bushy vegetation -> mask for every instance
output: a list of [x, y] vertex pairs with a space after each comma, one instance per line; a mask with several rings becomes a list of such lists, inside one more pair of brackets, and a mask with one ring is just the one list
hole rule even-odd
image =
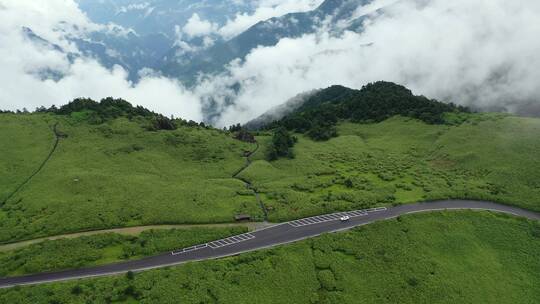
[[270, 161], [276, 160], [281, 157], [286, 157], [291, 159], [294, 158], [293, 146], [297, 140], [295, 137], [291, 136], [287, 130], [283, 127], [279, 127], [274, 131], [270, 147], [268, 148], [267, 157]]
[[235, 132], [234, 138], [241, 141], [245, 142], [254, 143], [256, 142], [254, 135], [248, 131], [244, 129], [240, 129], [239, 131]]
[[228, 227], [226, 228], [199, 228], [146, 230], [136, 237], [111, 233], [80, 237], [72, 239], [60, 239], [33, 244], [20, 249], [0, 253], [0, 276], [8, 276], [76, 268], [97, 265], [158, 254], [199, 244], [247, 232], [247, 227]]
[[156, 114], [140, 106], [133, 107], [130, 103], [122, 99], [115, 99], [110, 97], [103, 99], [99, 102], [86, 98], [78, 98], [56, 110], [48, 110], [60, 115], [70, 115], [76, 113], [84, 113], [87, 115], [92, 116], [92, 121], [98, 123], [108, 120], [120, 117], [126, 117], [131, 118], [136, 116], [151, 117], [156, 116]]
[[336, 124], [340, 119], [344, 119], [362, 123], [380, 122], [396, 115], [415, 118], [429, 124], [445, 124], [444, 114], [450, 112], [468, 112], [467, 108], [428, 99], [423, 96], [414, 96], [411, 91], [404, 87], [393, 83], [380, 81], [366, 85], [360, 90], [355, 90], [339, 86], [333, 86], [321, 91], [308, 99], [298, 110], [277, 122], [270, 124], [269, 128], [274, 128], [278, 126], [283, 126], [289, 130], [301, 133], [305, 133], [314, 140], [327, 140], [337, 135]]
[[[377, 205], [406, 203], [437, 199], [455, 198], [492, 200], [540, 211], [540, 162], [538, 156], [540, 152], [540, 120], [514, 117], [501, 114], [453, 114], [447, 118], [452, 124], [430, 125], [412, 118], [395, 117], [379, 123], [363, 124], [340, 122], [337, 126], [340, 136], [325, 142], [317, 142], [300, 133], [294, 149], [296, 157], [292, 159], [284, 158], [271, 162], [258, 158], [240, 176], [249, 181], [259, 193], [268, 210], [270, 221], [281, 221], [340, 210], [362, 209]], [[264, 135], [257, 138], [263, 152], [272, 147], [271, 136]]]
[[195, 263], [169, 268], [119, 276], [0, 290], [0, 303], [154, 303], [299, 303], [455, 303], [540, 303], [540, 231], [540, 224], [503, 215], [497, 215], [485, 212], [461, 211], [410, 215], [358, 228], [346, 233], [330, 234], [273, 249], [244, 254], [237, 257]]
[[[134, 106], [124, 99], [118, 98], [107, 97], [98, 102], [88, 98], [77, 98], [70, 102], [58, 108], [54, 105], [48, 108], [42, 106], [35, 109], [34, 113], [51, 113], [61, 115], [70, 116], [79, 121], [84, 121], [91, 124], [100, 124], [122, 117], [130, 119], [145, 118], [147, 121], [146, 127], [149, 131], [166, 130], [175, 130], [178, 126], [201, 127], [208, 128], [203, 122], [199, 123], [192, 120], [188, 121], [180, 118], [168, 117], [151, 111], [141, 106]], [[11, 111], [0, 111], [0, 114], [6, 113], [13, 114], [31, 114], [25, 107], [23, 110]]]
[[58, 109], [54, 106], [48, 109], [38, 108], [35, 112], [49, 112], [61, 115], [69, 115], [78, 120], [87, 122], [91, 124], [99, 124], [122, 117], [132, 119], [137, 117], [141, 118], [143, 117], [148, 119], [147, 129], [151, 131], [164, 130], [176, 130], [178, 122], [186, 126], [187, 121], [170, 119], [160, 114], [155, 113], [141, 106], [134, 106], [125, 100], [110, 97], [102, 99], [100, 103], [88, 98], [78, 98], [63, 106]]
[[48, 155], [55, 137], [50, 127], [58, 122], [58, 129], [67, 136], [61, 139], [55, 152], [37, 176], [0, 208], [0, 242], [8, 242], [45, 236], [88, 230], [141, 225], [232, 222], [236, 213], [249, 214], [256, 220], [264, 217], [252, 192], [246, 191], [244, 182], [232, 178], [232, 174], [244, 165], [244, 151], [254, 149], [255, 145], [235, 140], [222, 131], [203, 127], [178, 125], [176, 130], [147, 132], [148, 119], [144, 117], [121, 117], [96, 125], [79, 119], [74, 115], [59, 115], [47, 113], [21, 115], [6, 114], [0, 115], [0, 138], [4, 140], [1, 148], [0, 168], [5, 168], [7, 173], [0, 176], [0, 195], [6, 196], [35, 170]]

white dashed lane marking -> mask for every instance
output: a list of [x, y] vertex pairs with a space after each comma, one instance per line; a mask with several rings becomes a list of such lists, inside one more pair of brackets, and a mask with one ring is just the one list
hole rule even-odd
[[172, 255], [176, 255], [184, 253], [209, 247], [213, 249], [219, 248], [249, 240], [256, 237], [250, 233], [245, 233], [243, 234], [229, 237], [224, 239], [218, 240], [203, 244], [186, 248], [171, 252]]
[[388, 209], [385, 207], [378, 207], [374, 208], [362, 210], [358, 210], [347, 212], [340, 212], [327, 215], [315, 216], [307, 218], [300, 219], [289, 222], [289, 226], [290, 225], [294, 227], [298, 227], [310, 225], [337, 220], [344, 216], [355, 217], [365, 216], [369, 214], [369, 213], [385, 211]]
[[173, 255], [177, 255], [183, 253], [192, 251], [197, 250], [208, 247], [208, 244], [205, 243], [205, 244], [198, 245], [182, 249], [177, 251], [173, 251], [172, 254]]
[[214, 249], [230, 245], [249, 240], [255, 238], [255, 236], [250, 233], [246, 233], [244, 234], [238, 235], [227, 238], [221, 240], [215, 241], [208, 243], [208, 246]]
[[[299, 227], [337, 220], [344, 216], [355, 217], [364, 216], [370, 213], [388, 210], [384, 207], [379, 207], [363, 210], [359, 210], [347, 212], [341, 212], [325, 215], [316, 216], [292, 221], [288, 223], [290, 225], [294, 227]], [[209, 247], [215, 249], [246, 241], [255, 238], [254, 234], [248, 233], [237, 235], [203, 244], [190, 247], [171, 252], [172, 255], [176, 255], [184, 253]]]

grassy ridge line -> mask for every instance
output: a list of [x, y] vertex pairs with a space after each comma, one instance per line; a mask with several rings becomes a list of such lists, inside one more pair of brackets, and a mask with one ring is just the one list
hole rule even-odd
[[53, 131], [55, 136], [55, 140], [52, 148], [45, 159], [33, 174], [32, 174], [25, 180], [12, 192], [6, 197], [0, 205], [4, 205], [7, 201], [20, 191], [25, 185], [29, 183], [31, 179], [39, 173], [44, 167], [50, 159], [56, 150], [57, 147], [59, 143], [59, 141], [61, 137], [57, 130], [58, 122], [56, 122], [53, 127]]
[[[55, 155], [34, 179], [5, 204], [0, 213], [0, 241], [11, 241], [100, 229], [160, 224], [205, 223], [232, 222], [235, 214], [252, 214], [257, 221], [264, 218], [261, 206], [252, 199], [253, 193], [239, 179], [250, 181], [264, 203], [271, 221], [278, 222], [337, 211], [369, 208], [376, 204], [394, 204], [448, 198], [473, 198], [504, 202], [517, 202], [521, 207], [534, 210], [540, 209], [540, 164], [536, 156], [540, 151], [540, 141], [534, 135], [540, 131], [540, 120], [519, 118], [493, 114], [454, 114], [451, 125], [428, 125], [413, 119], [395, 117], [376, 124], [355, 124], [341, 121], [337, 126], [340, 136], [325, 142], [315, 142], [301, 135], [295, 149], [296, 159], [283, 159], [270, 163], [262, 160], [271, 139], [266, 136], [256, 137], [261, 148], [249, 157], [250, 166], [242, 153], [254, 146], [234, 140], [226, 133], [200, 128], [182, 127], [174, 131], [149, 132], [143, 128], [147, 121], [120, 118], [98, 126], [85, 124], [70, 116], [61, 121], [62, 131], [71, 135], [59, 145]], [[49, 135], [32, 163], [38, 163], [49, 148]], [[11, 185], [11, 189], [35, 169], [29, 166]], [[30, 147], [31, 137], [27, 136], [17, 148]], [[17, 157], [4, 148], [8, 157], [2, 162], [11, 163]], [[1, 130], [9, 140], [15, 132]], [[39, 120], [41, 115], [16, 118]], [[232, 179], [231, 174], [237, 174], [237, 179]]]

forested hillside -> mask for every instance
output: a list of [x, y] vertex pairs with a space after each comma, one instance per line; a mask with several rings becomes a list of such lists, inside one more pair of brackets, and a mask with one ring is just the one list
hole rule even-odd
[[360, 90], [351, 89], [341, 86], [333, 86], [316, 93], [305, 101], [301, 107], [278, 121], [270, 124], [267, 128], [274, 128], [278, 126], [283, 126], [292, 131], [303, 133], [316, 140], [326, 140], [337, 135], [335, 127], [338, 120], [348, 120], [359, 123], [377, 123], [396, 115], [415, 118], [429, 124], [446, 124], [445, 113], [459, 113], [470, 112], [467, 108], [432, 100], [422, 96], [414, 96], [411, 91], [404, 87], [393, 83], [380, 81], [366, 85]]

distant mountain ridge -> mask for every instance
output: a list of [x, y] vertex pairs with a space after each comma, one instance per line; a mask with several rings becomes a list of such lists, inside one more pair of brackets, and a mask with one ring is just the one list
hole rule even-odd
[[[128, 71], [130, 81], [137, 82], [140, 77], [140, 71], [147, 68], [169, 77], [178, 79], [188, 86], [195, 85], [199, 74], [213, 75], [224, 71], [228, 63], [236, 59], [243, 60], [254, 49], [261, 46], [275, 46], [282, 38], [296, 38], [313, 33], [323, 27], [332, 34], [339, 34], [346, 30], [357, 31], [362, 30], [362, 21], [367, 15], [355, 16], [359, 8], [372, 2], [374, 0], [327, 0], [314, 10], [305, 12], [295, 12], [261, 21], [235, 36], [227, 40], [217, 33], [208, 33], [206, 37], [182, 35], [182, 28], [195, 14], [209, 24], [220, 27], [240, 13], [253, 13], [256, 4], [225, 0], [207, 0], [203, 1], [189, 0], [174, 2], [163, 0], [144, 1], [140, 0], [104, 0], [100, 1], [86, 0], [78, 0], [77, 3], [93, 22], [101, 25], [103, 29], [95, 30], [80, 37], [74, 37], [67, 34], [65, 39], [75, 44], [84, 56], [96, 59], [107, 68], [119, 65]], [[49, 43], [34, 33], [33, 29], [25, 28], [41, 43]], [[189, 50], [183, 50], [188, 44]]]
[[[362, 31], [363, 20], [369, 17], [373, 10], [360, 10], [365, 6], [373, 3], [373, 0], [325, 0], [316, 9], [305, 12], [295, 12], [259, 22], [238, 35], [227, 40], [216, 33], [210, 33], [207, 37], [189, 37], [182, 33], [182, 27], [193, 14], [197, 13], [201, 19], [219, 27], [237, 13], [252, 12], [255, 4], [246, 2], [241, 4], [233, 0], [207, 0], [203, 1], [185, 0], [175, 3], [164, 0], [143, 1], [139, 0], [106, 0], [100, 1], [78, 0], [80, 7], [92, 21], [104, 25], [101, 29], [86, 33], [79, 37], [73, 37], [66, 33], [65, 39], [75, 44], [80, 52], [76, 54], [64, 53], [71, 61], [78, 57], [95, 58], [105, 67], [110, 69], [119, 64], [128, 74], [128, 80], [135, 84], [145, 75], [161, 75], [178, 80], [189, 89], [198, 85], [198, 75], [227, 75], [227, 65], [235, 60], [242, 62], [255, 48], [275, 46], [282, 38], [298, 38], [304, 35], [316, 33], [322, 29], [331, 35], [339, 35], [347, 31]], [[203, 103], [203, 121], [213, 123], [218, 121], [223, 109], [235, 103], [235, 95], [228, 96], [217, 102], [211, 93]], [[58, 80], [64, 76], [60, 71], [35, 71], [40, 78]], [[232, 92], [238, 92], [242, 89], [240, 83], [235, 83], [223, 89]], [[33, 41], [43, 45], [49, 42], [34, 34]], [[60, 53], [66, 51], [49, 43], [51, 48]], [[207, 46], [202, 46], [206, 38], [213, 41]], [[183, 47], [192, 48], [186, 51]], [[223, 9], [223, 15], [218, 14]]]
[[361, 21], [367, 16], [360, 16], [344, 26], [339, 22], [351, 18], [359, 7], [370, 3], [374, 0], [326, 0], [316, 9], [308, 12], [290, 13], [280, 17], [276, 17], [257, 23], [239, 35], [227, 41], [219, 41], [213, 46], [200, 52], [179, 57], [175, 56], [179, 47], [171, 49], [161, 69], [167, 76], [178, 78], [189, 84], [193, 84], [198, 73], [214, 74], [223, 71], [226, 65], [233, 60], [238, 58], [242, 60], [255, 48], [261, 46], [275, 46], [282, 38], [297, 38], [303, 35], [313, 33], [325, 23], [328, 27], [329, 31], [337, 34], [347, 30], [357, 31], [361, 29]]

